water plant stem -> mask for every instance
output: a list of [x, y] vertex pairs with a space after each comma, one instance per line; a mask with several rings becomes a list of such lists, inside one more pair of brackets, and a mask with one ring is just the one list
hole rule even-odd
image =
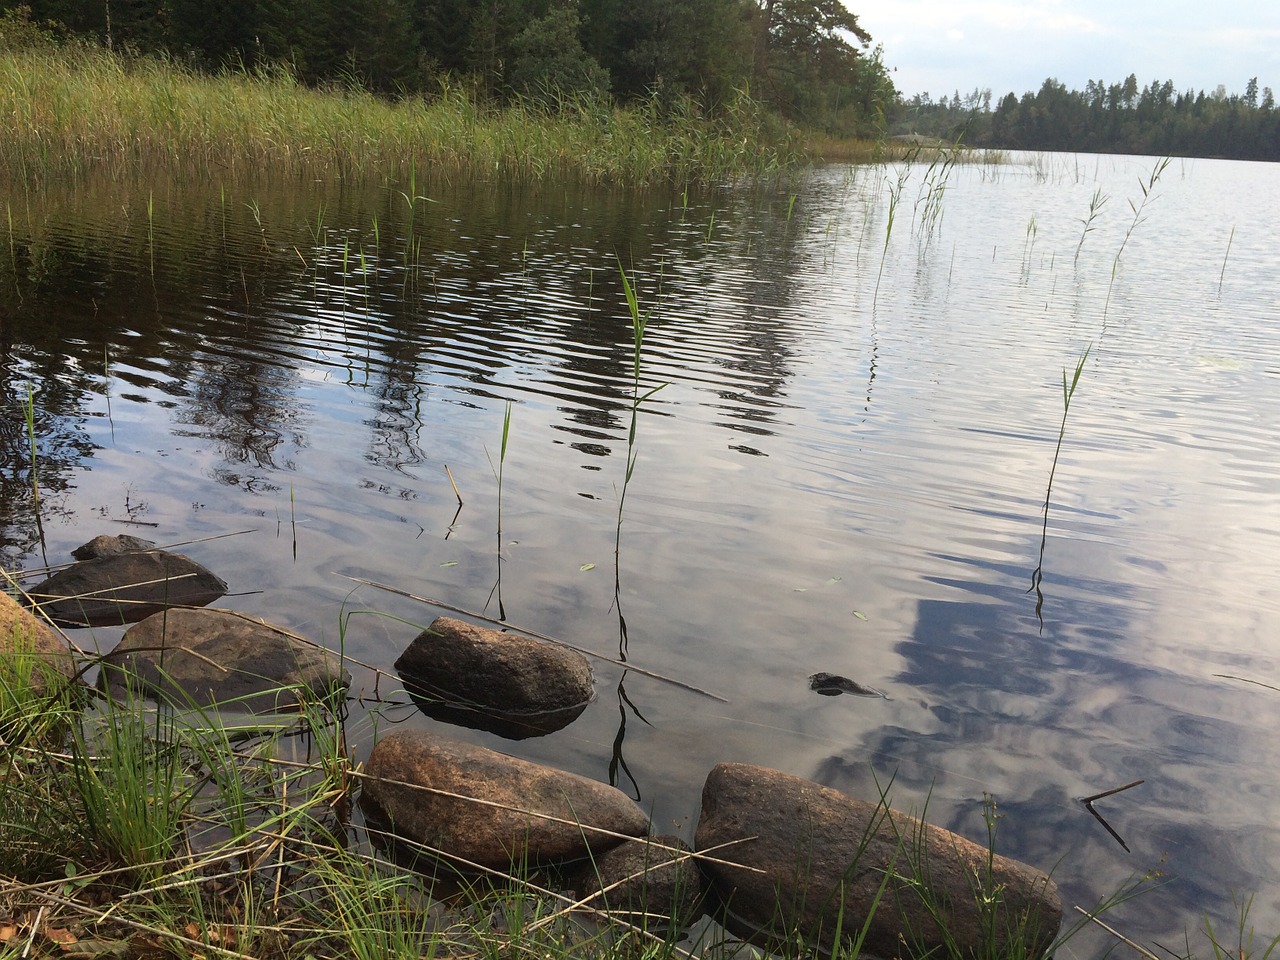
[[1044, 623], [1042, 614], [1044, 598], [1041, 588], [1043, 577], [1043, 563], [1047, 540], [1047, 525], [1053, 484], [1065, 434], [1070, 405], [1092, 347], [1090, 343], [1079, 359], [1069, 382], [1067, 378], [1067, 370], [1063, 370], [1062, 381], [1063, 413], [1048, 481], [1043, 511], [1042, 532], [1038, 562], [1033, 572], [1028, 593], [1033, 591], [1037, 594], [1036, 613], [1042, 628]]
[[1160, 177], [1171, 162], [1172, 157], [1166, 157], [1156, 163], [1146, 181], [1138, 180], [1142, 196], [1141, 200], [1137, 203], [1131, 198], [1127, 201], [1133, 215], [1114, 258], [1104, 306], [1103, 318], [1104, 322], [1108, 314], [1110, 300], [1122, 255], [1134, 231], [1145, 219], [1145, 211], [1148, 204], [1154, 200], [1154, 189]]

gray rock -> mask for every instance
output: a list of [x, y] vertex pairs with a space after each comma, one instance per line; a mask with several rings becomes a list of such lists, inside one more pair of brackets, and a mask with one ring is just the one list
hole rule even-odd
[[264, 620], [229, 610], [173, 609], [152, 616], [130, 628], [116, 647], [103, 658], [99, 684], [118, 700], [130, 694], [179, 703], [215, 704], [261, 711], [297, 704], [300, 690], [310, 699], [321, 699], [350, 684], [350, 674], [342, 667], [340, 657]]
[[[997, 855], [957, 835], [876, 804], [861, 801], [802, 778], [747, 764], [718, 764], [707, 777], [695, 840], [699, 851], [734, 842], [711, 853], [720, 863], [707, 860], [700, 863], [718, 900], [726, 908], [725, 923], [733, 933], [759, 943], [779, 942], [797, 934], [824, 952], [832, 950], [838, 921], [845, 941], [857, 934], [874, 909], [863, 949], [878, 956], [922, 955], [932, 950], [945, 955], [943, 926], [961, 954], [1039, 957], [1050, 944], [1061, 924], [1062, 908], [1054, 882], [1047, 875], [1027, 865]], [[978, 950], [986, 930], [994, 930], [994, 951]], [[992, 907], [980, 907], [978, 889], [995, 894]]]
[[575, 885], [580, 900], [592, 896], [585, 906], [601, 910], [653, 931], [685, 928], [701, 915], [703, 887], [701, 873], [694, 858], [680, 855], [691, 851], [688, 845], [675, 835], [662, 835], [626, 841], [594, 858], [578, 870]]
[[519, 740], [560, 730], [579, 716], [594, 696], [592, 673], [586, 657], [568, 648], [515, 633], [479, 627], [450, 617], [440, 617], [415, 638], [394, 664], [419, 708], [433, 718]]
[[0, 682], [15, 693], [25, 689], [36, 695], [50, 693], [58, 683], [72, 679], [77, 671], [70, 645], [41, 619], [25, 609], [6, 593], [0, 592]]
[[57, 625], [70, 627], [133, 624], [171, 606], [203, 606], [225, 595], [227, 584], [198, 563], [183, 555], [157, 549], [144, 549], [97, 556], [74, 564], [57, 572], [28, 592], [30, 597]]
[[133, 550], [145, 550], [156, 547], [156, 543], [129, 535], [99, 535], [72, 551], [72, 556], [78, 560], [85, 560], [116, 555]]
[[416, 731], [406, 731], [383, 738], [374, 747], [367, 762], [360, 804], [373, 821], [400, 837], [445, 858], [489, 868], [510, 869], [513, 865], [568, 861], [608, 850], [629, 837], [647, 833], [648, 818], [630, 798], [616, 788], [581, 776], [506, 755], [481, 747]]

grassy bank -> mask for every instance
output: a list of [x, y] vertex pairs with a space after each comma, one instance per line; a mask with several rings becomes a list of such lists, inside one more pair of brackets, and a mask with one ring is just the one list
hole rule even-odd
[[358, 90], [305, 88], [286, 73], [225, 72], [210, 77], [168, 60], [128, 57], [80, 42], [60, 44], [13, 20], [0, 20], [0, 166], [29, 183], [105, 168], [120, 174], [166, 170], [227, 179], [263, 173], [318, 177], [348, 176], [415, 166], [428, 174], [485, 176], [517, 181], [553, 177], [641, 186], [658, 182], [703, 183], [770, 174], [791, 166], [798, 156], [785, 134], [746, 99], [713, 124], [689, 111], [660, 113], [655, 106], [616, 108], [592, 101], [567, 101], [552, 109], [526, 102], [500, 108], [483, 107], [467, 90], [443, 88], [434, 98], [391, 102]]

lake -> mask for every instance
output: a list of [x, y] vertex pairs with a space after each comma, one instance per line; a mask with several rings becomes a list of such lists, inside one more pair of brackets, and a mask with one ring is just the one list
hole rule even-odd
[[[361, 577], [595, 650], [598, 699], [565, 731], [516, 743], [435, 723], [408, 706], [356, 707], [348, 732], [358, 757], [391, 725], [435, 729], [617, 784], [652, 812], [656, 828], [692, 835], [703, 778], [722, 759], [766, 764], [872, 800], [885, 787], [894, 805], [983, 842], [985, 797], [998, 803], [998, 850], [1054, 872], [1069, 916], [1149, 869], [1163, 884], [1106, 918], [1133, 940], [1208, 954], [1201, 917], [1230, 928], [1233, 896], [1251, 896], [1259, 935], [1280, 933], [1280, 577], [1280, 166], [1133, 157], [1014, 155], [1001, 165], [826, 167], [789, 186], [630, 194], [549, 184], [535, 190], [394, 176], [351, 182], [88, 181], [31, 192], [0, 186], [0, 355], [4, 361], [0, 557], [10, 570], [68, 561], [70, 550], [98, 533], [128, 533], [180, 547], [231, 583], [224, 605], [263, 616], [385, 669], [441, 609], [351, 580]], [[839, 674], [887, 696], [821, 696], [809, 687], [815, 672]], [[634, 343], [620, 264], [648, 317], [636, 382]], [[33, 389], [41, 520], [33, 509], [24, 403]], [[395, 686], [356, 666], [354, 694], [395, 698]], [[1094, 930], [1062, 954], [1095, 956], [1113, 941]], [[110, 649], [120, 630], [75, 632], [84, 648]], [[1079, 799], [1143, 780], [1094, 804], [1114, 837]], [[1063, 392], [1084, 357], [1065, 421]], [[630, 450], [632, 399], [662, 385], [640, 403]]]

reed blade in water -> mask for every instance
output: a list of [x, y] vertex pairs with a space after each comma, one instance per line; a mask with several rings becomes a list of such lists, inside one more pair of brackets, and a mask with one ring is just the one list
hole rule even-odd
[[1227, 247], [1224, 256], [1222, 268], [1220, 272], [1220, 277], [1218, 289], [1218, 293], [1221, 294], [1222, 286], [1225, 275], [1225, 271], [1235, 233], [1235, 226], [1233, 225], [1228, 241]]
[[621, 534], [626, 493], [633, 476], [638, 456], [636, 445], [638, 418], [641, 405], [667, 385], [662, 383], [641, 393], [642, 348], [646, 329], [653, 310], [641, 313], [636, 290], [619, 258], [618, 266], [628, 308], [633, 336], [632, 381], [632, 393], [625, 474], [619, 498], [615, 539], [615, 602], [618, 606], [620, 625], [620, 659], [625, 659], [627, 643], [626, 626], [621, 614], [620, 599], [620, 554]]
[[1064, 438], [1070, 405], [1079, 382], [1087, 359], [1092, 348], [1090, 344], [1079, 359], [1069, 384], [1067, 378], [1067, 370], [1063, 370], [1062, 386], [1063, 390], [1063, 414], [1048, 481], [1043, 513], [1042, 534], [1038, 563], [1032, 574], [1032, 582], [1027, 592], [1035, 591], [1037, 598], [1035, 610], [1043, 631], [1044, 620], [1042, 615], [1044, 598], [1041, 586], [1043, 575], [1043, 562], [1047, 539], [1047, 528], [1049, 508], [1054, 477]]
[[1148, 203], [1155, 199], [1154, 190], [1159, 178], [1171, 162], [1171, 157], [1166, 157], [1156, 163], [1146, 181], [1138, 181], [1143, 198], [1136, 204], [1133, 199], [1127, 200], [1133, 215], [1113, 261], [1103, 314], [1104, 322], [1108, 313], [1111, 296], [1122, 255], [1134, 231], [1145, 219], [1145, 211]]
[[1084, 226], [1075, 251], [1073, 262], [1077, 262], [1084, 242], [1089, 233], [1096, 229], [1095, 223], [1099, 216], [1103, 207], [1110, 196], [1103, 194], [1100, 187], [1095, 189], [1095, 191], [1090, 201], [1088, 216], [1079, 221]]

